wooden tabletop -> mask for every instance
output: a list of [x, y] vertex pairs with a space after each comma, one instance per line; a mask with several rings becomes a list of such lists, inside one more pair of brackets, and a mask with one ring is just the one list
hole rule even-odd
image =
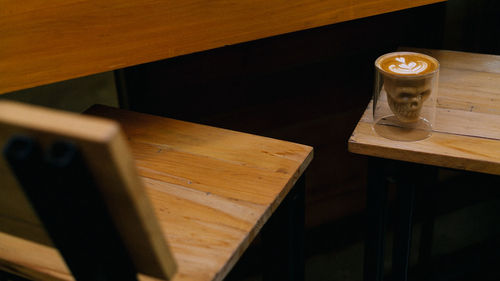
[[236, 1], [214, 0], [189, 0], [169, 1], [147, 0], [141, 1], [119, 0], [62, 0], [40, 1], [32, 0], [18, 1], [0, 0], [0, 93], [4, 93], [50, 83], [126, 67], [276, 35], [433, 3], [445, 0], [415, 0], [411, 1], [391, 0], [296, 0], [292, 1], [272, 0], [240, 0]]
[[500, 175], [500, 56], [449, 51], [427, 50], [412, 49], [416, 51], [426, 53], [438, 59], [441, 65], [436, 114], [436, 119], [432, 135], [427, 139], [413, 142], [393, 141], [377, 135], [372, 128], [372, 107], [370, 103], [349, 140], [348, 147], [351, 152], [372, 156], [452, 168], [491, 174]]
[[[312, 160], [313, 151], [311, 147], [279, 140], [165, 118], [97, 106], [90, 109], [87, 113], [117, 120], [128, 138], [135, 161], [164, 233], [178, 266], [178, 271], [172, 280], [222, 280], [239, 258]], [[31, 279], [68, 280], [72, 278], [58, 253], [52, 248], [0, 233], [0, 268], [7, 268]], [[141, 280], [152, 280], [149, 276], [140, 275]], [[19, 255], [26, 251], [29, 247], [29, 254]]]

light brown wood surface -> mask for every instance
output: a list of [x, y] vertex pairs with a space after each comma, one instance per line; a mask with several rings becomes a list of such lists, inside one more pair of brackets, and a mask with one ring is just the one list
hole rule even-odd
[[139, 64], [291, 32], [443, 1], [443, 0], [299, 0], [292, 1], [274, 0], [214, 0], [210, 1], [198, 0], [165, 1], [157, 0], [134, 1], [60, 0], [43, 1], [29, 0], [22, 1], [0, 0], [0, 93], [8, 92]]
[[[87, 113], [117, 120], [121, 124], [129, 142], [136, 165], [178, 266], [178, 272], [172, 280], [222, 280], [230, 270], [312, 160], [312, 147], [223, 129], [98, 106], [91, 109]], [[4, 233], [0, 238], [0, 249], [11, 246], [11, 252], [0, 251], [3, 268], [12, 268], [32, 277], [39, 275], [57, 280], [72, 280], [61, 260], [49, 247], [38, 244], [32, 245]], [[18, 252], [28, 252], [28, 248], [31, 254], [21, 257]], [[151, 280], [143, 275], [140, 280]], [[26, 265], [19, 268], [19, 264]]]
[[[84, 118], [80, 115], [7, 101], [0, 101], [0, 147], [3, 148], [8, 139], [15, 135], [26, 135], [34, 137], [41, 146], [46, 147], [56, 140], [66, 140], [75, 143], [80, 149], [99, 189], [108, 207], [113, 220], [138, 271], [166, 280], [175, 273], [176, 266], [145, 190], [138, 176], [130, 151], [118, 124], [109, 120], [87, 116]], [[0, 232], [6, 233], [47, 246], [52, 246], [52, 242], [10, 170], [3, 156], [0, 159]], [[2, 239], [0, 249], [0, 258], [13, 249]], [[22, 251], [18, 250], [11, 253], [17, 254], [24, 253], [28, 256], [32, 254], [28, 247]]]
[[500, 175], [500, 56], [449, 51], [408, 49], [429, 54], [439, 60], [441, 65], [436, 113], [436, 119], [431, 137], [425, 140], [410, 142], [393, 141], [377, 135], [372, 128], [372, 107], [370, 103], [349, 140], [349, 148], [350, 152], [373, 156], [472, 171]]

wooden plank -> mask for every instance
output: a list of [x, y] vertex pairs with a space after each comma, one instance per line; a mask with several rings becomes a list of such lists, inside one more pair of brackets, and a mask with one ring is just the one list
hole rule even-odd
[[500, 57], [496, 55], [483, 54], [471, 53], [447, 50], [420, 49], [416, 48], [403, 47], [402, 50], [415, 51], [431, 55], [439, 61], [442, 67], [459, 70], [467, 70], [481, 72], [496, 73], [500, 73]]
[[451, 168], [500, 175], [500, 142], [497, 140], [486, 139], [434, 132], [432, 136], [424, 141], [410, 142], [400, 142], [383, 139], [373, 131], [370, 123], [360, 122], [349, 141], [349, 150], [354, 153], [378, 157], [432, 165]]
[[236, 262], [264, 224], [312, 160], [312, 148], [308, 146], [176, 120], [103, 107], [94, 107], [87, 112], [102, 117], [111, 118], [119, 122], [127, 136], [140, 173], [143, 177], [179, 267], [179, 273], [189, 280], [222, 280]]
[[[312, 147], [208, 126], [103, 107], [94, 107], [87, 113], [115, 119], [121, 124], [131, 148], [137, 167], [162, 229], [179, 269], [172, 280], [222, 280], [227, 274], [312, 160]], [[62, 260], [47, 246], [24, 241], [10, 235], [0, 233], [0, 249], [7, 248], [11, 251], [0, 251], [0, 268], [23, 274], [37, 280], [72, 280]], [[140, 275], [140, 280], [152, 280], [149, 276]], [[19, 255], [20, 252], [31, 253], [27, 256]], [[36, 257], [44, 257], [40, 262]]]
[[[451, 105], [447, 103], [445, 108], [441, 107], [440, 98], [438, 98], [438, 106], [436, 109], [436, 119], [432, 131], [450, 134], [479, 137], [484, 138], [499, 139], [500, 135], [500, 124], [498, 121], [500, 116], [497, 114], [490, 114], [482, 112], [476, 112], [469, 108], [457, 109], [453, 109], [447, 108]], [[370, 103], [362, 117], [361, 120], [368, 123], [372, 122], [372, 103]], [[388, 106], [379, 106], [380, 109], [390, 114], [390, 110]], [[456, 104], [457, 108], [462, 108], [462, 104]], [[472, 105], [471, 108], [479, 108]], [[380, 101], [384, 101], [384, 99], [380, 99]]]
[[435, 122], [432, 136], [425, 140], [413, 142], [399, 142], [386, 139], [376, 134], [371, 128], [372, 118], [372, 107], [371, 102], [349, 140], [349, 150], [356, 153], [413, 162], [500, 175], [500, 87], [500, 70], [500, 57], [496, 56], [447, 51], [413, 49], [433, 55], [440, 60], [441, 67], [439, 88]]
[[[62, 257], [57, 250], [52, 247], [26, 240], [0, 231], [0, 249], [2, 249], [0, 261], [0, 269], [30, 280], [70, 281], [75, 280], [69, 271]], [[139, 273], [137, 278], [141, 281], [158, 281], [163, 280]], [[25, 253], [22, 255], [19, 253]]]
[[[156, 219], [148, 199], [135, 170], [134, 162], [130, 157], [129, 148], [118, 125], [113, 121], [91, 117], [84, 118], [80, 115], [55, 111], [13, 102], [1, 101], [0, 106], [0, 147], [4, 147], [7, 140], [15, 134], [25, 134], [34, 136], [42, 146], [46, 147], [55, 140], [64, 139], [78, 144], [101, 192], [119, 231], [138, 271], [160, 278], [170, 278], [175, 271], [175, 264]], [[1, 157], [0, 174], [2, 178], [2, 196], [0, 196], [0, 215], [1, 219], [0, 231], [5, 232], [46, 245], [51, 246], [51, 242], [21, 189], [6, 165], [5, 160]]]
[[12, 1], [0, 0], [0, 94], [22, 89], [163, 59], [277, 35], [370, 16], [445, 1], [441, 0], [327, 0], [303, 0], [293, 1], [271, 0], [254, 0], [234, 1], [218, 0], [208, 2], [201, 0], [165, 1], [152, 0], [142, 1], [85, 1], [73, 0], [69, 1], [55, 0], [41, 4], [34, 0], [24, 1], [20, 4]]

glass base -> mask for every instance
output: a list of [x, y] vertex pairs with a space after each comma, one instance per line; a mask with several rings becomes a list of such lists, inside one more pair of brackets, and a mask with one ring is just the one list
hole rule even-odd
[[426, 139], [432, 135], [432, 126], [430, 122], [424, 118], [420, 117], [418, 121], [410, 123], [404, 123], [398, 120], [396, 116], [392, 115], [388, 115], [379, 119], [374, 123], [373, 128], [376, 133], [385, 138], [398, 141], [416, 141]]

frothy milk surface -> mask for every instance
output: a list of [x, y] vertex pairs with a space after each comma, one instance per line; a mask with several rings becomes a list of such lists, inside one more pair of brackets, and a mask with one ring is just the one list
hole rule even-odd
[[395, 75], [408, 76], [412, 76], [421, 75], [433, 72], [440, 66], [436, 59], [424, 54], [409, 52], [396, 52], [384, 55], [377, 59], [376, 63], [375, 63], [377, 67], [387, 73]]

